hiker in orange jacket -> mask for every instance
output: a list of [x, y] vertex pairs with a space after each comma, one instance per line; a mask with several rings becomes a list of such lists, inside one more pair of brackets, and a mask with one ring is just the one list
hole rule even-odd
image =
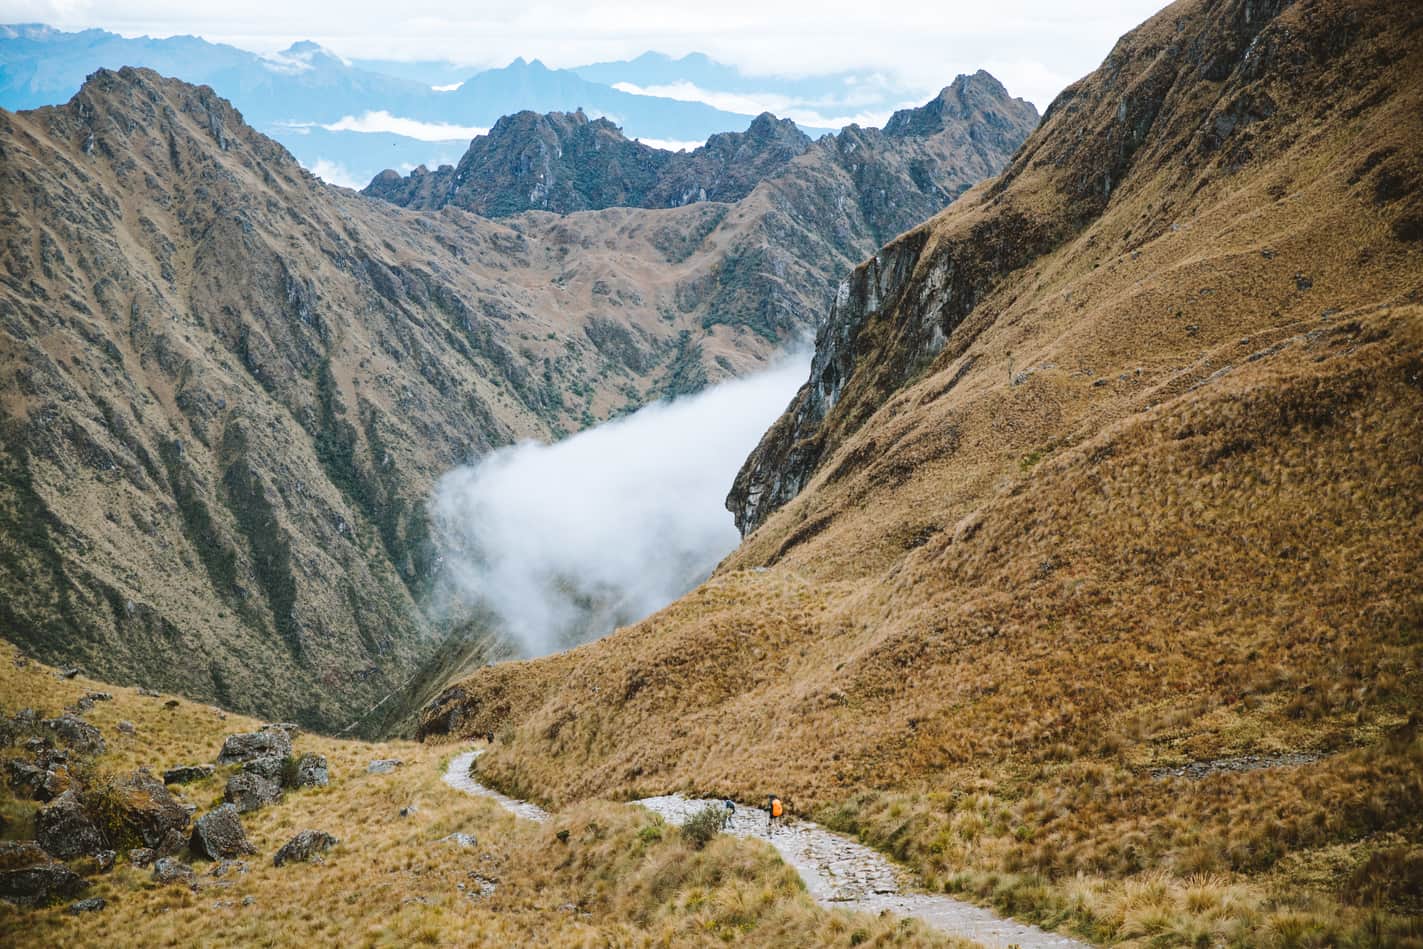
[[781, 800], [778, 796], [772, 794], [768, 796], [768, 836], [774, 832], [775, 821], [784, 819], [784, 806]]

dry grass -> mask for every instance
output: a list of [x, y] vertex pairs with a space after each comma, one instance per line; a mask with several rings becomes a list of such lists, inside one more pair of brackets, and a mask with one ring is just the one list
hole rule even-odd
[[[7, 945], [275, 946], [325, 944], [380, 946], [437, 945], [663, 946], [724, 944], [849, 945], [854, 934], [867, 945], [932, 946], [952, 944], [913, 924], [821, 910], [807, 897], [797, 876], [767, 846], [722, 836], [697, 849], [645, 811], [604, 801], [579, 805], [542, 826], [518, 821], [488, 800], [461, 795], [440, 782], [448, 749], [403, 742], [374, 744], [302, 734], [295, 747], [327, 755], [332, 785], [288, 793], [283, 803], [242, 816], [257, 855], [244, 861], [245, 871], [213, 876], [214, 864], [195, 860], [201, 888], [159, 887], [123, 858], [85, 894], [109, 900], [104, 911], [71, 918], [61, 906], [25, 912], [0, 901], [0, 930]], [[86, 717], [102, 730], [110, 750], [95, 763], [111, 772], [213, 761], [226, 734], [256, 728], [258, 722], [187, 701], [169, 710], [164, 701], [83, 678], [63, 680], [38, 662], [16, 667], [13, 648], [0, 646], [0, 704], [7, 715], [28, 706], [50, 715], [93, 688], [113, 691], [114, 702], [98, 702]], [[323, 829], [341, 840], [322, 863], [273, 867], [271, 857], [297, 830]], [[221, 774], [174, 790], [204, 811], [221, 799]], [[5, 788], [6, 837], [25, 836], [30, 805], [16, 802]], [[400, 758], [405, 765], [389, 775], [368, 775], [366, 764], [382, 756]], [[476, 836], [477, 846], [465, 849], [440, 839], [458, 831]], [[120, 719], [134, 722], [135, 735], [123, 735], [115, 728]], [[484, 881], [496, 883], [492, 895], [480, 890]]]
[[[854, 343], [861, 360], [823, 431], [830, 449], [805, 489], [745, 542], [709, 583], [647, 621], [567, 655], [488, 669], [464, 681], [468, 728], [507, 732], [483, 770], [548, 801], [686, 790], [757, 800], [774, 788], [796, 809], [858, 834], [911, 864], [933, 884], [1106, 941], [1143, 944], [1348, 945], [1417, 944], [1423, 933], [1411, 888], [1423, 839], [1423, 750], [1416, 730], [1423, 699], [1423, 253], [1410, 228], [1423, 188], [1423, 53], [1415, 17], [1394, 4], [1317, 1], [1292, 5], [1252, 48], [1281, 66], [1205, 82], [1191, 63], [1161, 89], [1165, 51], [1242, 19], [1241, 3], [1179, 3], [1146, 25], [1030, 141], [1004, 188], [983, 187], [930, 223], [903, 302], [872, 317]], [[934, 363], [899, 377], [943, 266], [972, 267], [974, 242], [1002, 218], [1066, 238], [981, 289]], [[1165, 103], [1127, 176], [1113, 180], [1110, 200], [1086, 193], [1121, 144], [1122, 122], [1150, 94]], [[1223, 108], [1268, 95], [1272, 112], [1212, 152], [1199, 139]], [[1300, 755], [1307, 764], [1160, 781], [1152, 771], [1249, 756]]]

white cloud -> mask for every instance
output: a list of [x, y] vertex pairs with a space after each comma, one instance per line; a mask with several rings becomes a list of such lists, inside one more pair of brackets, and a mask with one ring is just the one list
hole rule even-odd
[[344, 166], [336, 162], [325, 159], [317, 159], [307, 168], [315, 175], [329, 184], [359, 190], [364, 187], [364, 183], [357, 180], [353, 174]]
[[239, 9], [207, 0], [155, 0], [97, 3], [86, 0], [7, 0], [3, 20], [47, 22], [66, 29], [100, 26], [129, 35], [193, 34], [255, 50], [278, 51], [296, 40], [312, 39], [347, 56], [388, 59], [451, 59], [477, 66], [502, 66], [515, 56], [536, 57], [557, 68], [631, 57], [652, 48], [677, 56], [699, 50], [754, 75], [795, 77], [858, 69], [879, 70], [892, 77], [923, 101], [960, 73], [994, 61], [1027, 64], [1045, 81], [1028, 89], [1005, 82], [1012, 93], [1029, 97], [1042, 109], [1064, 83], [1095, 69], [1119, 36], [1164, 5], [1162, 0], [999, 0], [990, 4], [969, 0], [899, 5], [890, 16], [883, 7], [856, 0], [727, 0], [711, 5], [690, 0], [616, 0], [595, 4], [571, 0], [489, 0], [452, 7], [446, 0], [406, 0], [393, 18], [388, 4], [374, 0], [317, 0], [295, 5], [286, 0], [249, 0]]
[[527, 655], [540, 655], [601, 635], [663, 607], [705, 577], [740, 539], [723, 502], [740, 464], [807, 376], [807, 359], [799, 356], [767, 372], [723, 383], [691, 397], [647, 407], [628, 417], [596, 427], [552, 445], [526, 443], [494, 453], [475, 465], [451, 470], [437, 484], [431, 506], [450, 609], [481, 608], [496, 616], [499, 629], [519, 644]]
[[365, 112], [361, 117], [346, 116], [333, 123], [320, 125], [328, 131], [346, 131], [364, 133], [389, 133], [428, 142], [464, 141], [489, 133], [487, 128], [428, 122], [396, 116], [384, 110]]
[[685, 141], [643, 138], [639, 137], [638, 141], [653, 148], [676, 152], [681, 151], [692, 151], [706, 143], [700, 141]]
[[680, 81], [675, 83], [646, 86], [641, 86], [628, 82], [616, 82], [613, 88], [631, 94], [703, 103], [723, 111], [752, 116], [769, 112], [781, 118], [789, 118], [802, 126], [837, 129], [850, 124], [879, 127], [887, 121], [892, 111], [879, 110], [858, 112], [854, 114], [830, 114], [808, 107], [805, 102], [772, 92], [748, 93], [721, 92], [703, 89], [688, 81]]
[[431, 86], [431, 90], [437, 92], [453, 92], [458, 90], [464, 85], [463, 81], [453, 83], [444, 85], [435, 85]]

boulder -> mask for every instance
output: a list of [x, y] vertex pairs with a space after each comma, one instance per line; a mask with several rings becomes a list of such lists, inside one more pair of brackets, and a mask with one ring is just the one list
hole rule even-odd
[[60, 899], [74, 897], [89, 885], [78, 874], [58, 862], [32, 841], [14, 842], [0, 842], [0, 898], [25, 906], [41, 906]]
[[295, 787], [324, 787], [328, 785], [329, 777], [327, 762], [325, 756], [308, 752], [301, 755], [297, 763], [295, 771]]
[[274, 865], [279, 867], [291, 862], [319, 859], [318, 854], [328, 850], [338, 843], [337, 839], [325, 832], [310, 830], [302, 830], [279, 849], [274, 858]]
[[281, 723], [270, 723], [264, 725], [258, 730], [262, 732], [273, 730], [278, 730], [286, 734], [289, 740], [293, 740], [300, 734], [301, 728], [297, 723], [283, 722]]
[[126, 835], [136, 839], [147, 847], [159, 847], [170, 832], [184, 833], [189, 822], [189, 812], [155, 776], [146, 770], [141, 769], [128, 775], [116, 785], [120, 819]]
[[65, 859], [96, 853], [105, 848], [105, 840], [86, 812], [81, 802], [72, 790], [68, 790], [39, 810], [35, 815], [36, 838], [39, 845], [51, 855]]
[[235, 805], [237, 811], [243, 813], [256, 810], [266, 805], [280, 801], [282, 797], [282, 790], [280, 786], [260, 775], [247, 772], [241, 772], [229, 778], [224, 793], [224, 800]]
[[153, 849], [149, 848], [136, 848], [128, 851], [127, 855], [129, 862], [135, 866], [141, 867], [145, 867], [149, 865], [156, 859], [157, 855]]
[[291, 739], [287, 732], [279, 728], [268, 728], [259, 732], [235, 734], [227, 736], [217, 762], [218, 766], [242, 763], [266, 756], [285, 758], [291, 754]]
[[192, 867], [172, 857], [162, 857], [155, 862], [151, 879], [161, 884], [183, 883], [196, 889], [196, 877]]
[[157, 857], [174, 856], [183, 852], [187, 843], [187, 836], [181, 831], [177, 829], [170, 829], [154, 849]]
[[106, 749], [102, 736], [97, 728], [71, 714], [66, 714], [60, 717], [42, 720], [39, 725], [55, 736], [59, 741], [82, 754], [93, 755], [102, 754]]
[[286, 758], [274, 754], [251, 759], [242, 765], [243, 772], [259, 775], [277, 785], [283, 785], [283, 776]]
[[248, 841], [234, 805], [229, 803], [222, 805], [199, 818], [195, 823], [189, 845], [194, 854], [213, 860], [217, 860], [255, 853], [255, 849]]
[[77, 901], [73, 903], [64, 910], [68, 915], [79, 915], [85, 913], [103, 910], [107, 904], [105, 899], [96, 897]]
[[50, 801], [62, 793], [67, 781], [54, 771], [16, 759], [12, 759], [7, 762], [7, 769], [9, 773], [9, 785], [19, 798], [45, 802]]
[[122, 734], [131, 735], [135, 734], [136, 729], [134, 725], [131, 721], [121, 720], [116, 725], [117, 730]]
[[398, 759], [378, 759], [369, 763], [367, 770], [369, 774], [383, 774], [392, 772], [404, 763]]
[[199, 764], [180, 766], [166, 770], [163, 775], [164, 785], [183, 784], [190, 783], [204, 779], [212, 775], [215, 769], [212, 765]]

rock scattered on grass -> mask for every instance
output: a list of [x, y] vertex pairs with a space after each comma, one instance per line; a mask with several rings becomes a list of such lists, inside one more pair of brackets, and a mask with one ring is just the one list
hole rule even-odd
[[186, 765], [169, 769], [164, 772], [163, 779], [164, 783], [169, 785], [190, 783], [204, 779], [212, 775], [214, 771], [213, 765]]
[[155, 862], [152, 877], [154, 881], [164, 885], [177, 883], [181, 883], [196, 889], [196, 876], [191, 866], [172, 857], [162, 857]]
[[241, 772], [230, 777], [224, 791], [224, 800], [234, 805], [238, 812], [247, 813], [280, 801], [283, 795], [281, 786], [258, 774], [247, 772]]
[[274, 857], [274, 865], [278, 867], [291, 862], [319, 860], [319, 853], [327, 851], [339, 842], [335, 837], [327, 833], [308, 829], [299, 832], [280, 848]]
[[195, 855], [217, 860], [255, 853], [255, 849], [248, 840], [234, 804], [226, 803], [205, 814], [196, 821], [189, 843], [190, 848]]
[[398, 759], [378, 759], [369, 763], [367, 770], [369, 774], [384, 774], [392, 772], [404, 763]]
[[106, 899], [95, 897], [77, 901], [73, 903], [64, 910], [68, 915], [78, 915], [91, 912], [95, 912], [103, 910], [107, 904]]

